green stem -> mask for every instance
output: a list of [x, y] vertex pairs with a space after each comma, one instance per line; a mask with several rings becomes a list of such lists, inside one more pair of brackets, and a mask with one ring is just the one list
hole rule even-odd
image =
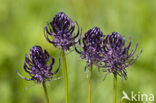
[[117, 99], [117, 74], [115, 72], [114, 76], [113, 80], [114, 78], [114, 85], [113, 90], [114, 94], [113, 92], [114, 96], [113, 99], [113, 103], [116, 103]]
[[91, 103], [91, 91], [92, 79], [92, 62], [89, 69], [89, 81], [88, 94], [88, 103]]
[[46, 85], [44, 80], [42, 84], [44, 90], [46, 101], [46, 103], [49, 103], [49, 100], [47, 90]]
[[67, 67], [65, 54], [64, 50], [62, 50], [63, 52], [63, 56], [62, 54], [63, 58], [63, 61], [64, 71], [65, 85], [65, 103], [68, 103], [68, 78]]

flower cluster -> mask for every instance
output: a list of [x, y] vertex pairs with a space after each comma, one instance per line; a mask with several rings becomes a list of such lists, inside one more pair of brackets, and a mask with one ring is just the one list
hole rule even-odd
[[85, 71], [91, 63], [97, 66], [99, 67], [97, 68], [104, 68], [104, 72], [105, 71], [109, 73], [118, 74], [118, 75], [124, 77], [126, 80], [127, 74], [126, 68], [133, 64], [140, 54], [134, 57], [134, 54], [137, 48], [137, 44], [135, 50], [132, 50], [130, 53], [131, 40], [129, 40], [129, 42], [128, 46], [125, 46], [125, 38], [120, 35], [119, 33], [115, 32], [114, 32], [109, 35], [105, 36], [99, 28], [96, 27], [92, 29], [85, 33], [83, 38], [82, 41], [83, 44], [79, 43], [81, 45], [78, 47], [82, 48], [82, 51], [81, 51], [76, 48], [75, 47], [76, 52], [80, 54], [82, 59], [84, 59], [87, 61], [87, 65], [85, 67]]
[[[62, 53], [64, 68], [65, 85], [66, 103], [68, 102], [68, 74], [65, 53], [66, 51], [70, 50], [71, 47], [74, 47], [76, 52], [79, 54], [81, 58], [86, 60], [87, 64], [85, 67], [85, 70], [90, 72], [88, 94], [88, 103], [92, 102], [91, 101], [91, 87], [92, 73], [92, 69], [93, 65], [97, 66], [99, 70], [103, 67], [104, 72], [111, 73], [114, 75], [114, 102], [116, 102], [116, 93], [117, 75], [121, 76], [122, 77], [127, 78], [127, 72], [126, 68], [133, 64], [141, 53], [142, 51], [136, 56], [134, 56], [135, 53], [137, 49], [137, 44], [135, 49], [133, 50], [130, 49], [131, 45], [131, 38], [129, 38], [129, 42], [127, 46], [124, 40], [126, 39], [119, 34], [120, 33], [114, 32], [106, 36], [103, 33], [98, 27], [95, 27], [87, 31], [84, 35], [82, 39], [81, 38], [81, 32], [79, 32], [79, 27], [77, 23], [76, 23], [78, 28], [76, 29], [78, 30], [76, 34], [74, 33], [75, 29], [75, 24], [65, 13], [61, 12], [59, 12], [53, 19], [45, 28], [45, 37], [48, 42], [52, 44], [57, 48], [61, 48], [62, 49]], [[35, 46], [30, 49], [29, 56], [25, 55], [24, 69], [30, 76], [32, 78], [26, 78], [17, 72], [17, 74], [27, 81], [31, 81], [29, 80], [35, 81], [41, 83], [44, 89], [45, 95], [47, 102], [48, 103], [49, 103], [48, 95], [47, 92], [45, 82], [51, 79], [53, 75], [57, 73], [59, 71], [60, 65], [60, 60], [59, 62], [59, 66], [53, 73], [52, 71], [54, 62], [55, 62], [54, 58], [50, 56], [46, 50], [43, 51], [41, 47], [39, 46]], [[90, 69], [87, 68], [90, 66]], [[51, 37], [52, 39], [48, 38]], [[75, 44], [80, 44], [78, 45]]]
[[[59, 12], [54, 18], [52, 21], [53, 22], [48, 23], [48, 24], [45, 29], [45, 38], [56, 47], [61, 48], [65, 50], [69, 50], [71, 46], [75, 45], [79, 40], [80, 38], [77, 40], [76, 39], [79, 35], [79, 27], [77, 23], [78, 29], [78, 31], [76, 35], [74, 35], [75, 25], [75, 24], [65, 13], [61, 12]], [[52, 38], [53, 36], [53, 40], [50, 40], [48, 36], [49, 34]]]
[[102, 32], [98, 27], [95, 27], [87, 31], [84, 35], [83, 40], [82, 38], [83, 45], [81, 45], [81, 46], [83, 50], [81, 51], [79, 51], [76, 47], [75, 50], [78, 51], [76, 52], [80, 54], [82, 59], [86, 59], [88, 64], [87, 65], [85, 68], [85, 70], [86, 70], [88, 66], [92, 63], [96, 65], [100, 62], [102, 58], [101, 54], [102, 50], [102, 41], [104, 37], [103, 33]]
[[[41, 47], [39, 46], [35, 46], [33, 47], [32, 47], [29, 53], [30, 57], [30, 59], [27, 55], [25, 56], [24, 69], [31, 77], [30, 79], [26, 78], [23, 77], [24, 79], [29, 81], [31, 80], [36, 81], [42, 83], [44, 82], [42, 81], [46, 81], [49, 80], [52, 76], [52, 75], [56, 74], [59, 70], [60, 66], [60, 63], [58, 69], [54, 72], [50, 72], [52, 71], [52, 67], [54, 63], [54, 58], [50, 56], [49, 55], [47, 51], [45, 50], [44, 49], [44, 53]], [[49, 57], [51, 59], [51, 63], [49, 59]], [[22, 76], [18, 73], [21, 77], [22, 77]]]
[[[131, 44], [131, 40], [130, 38], [128, 46], [125, 46], [125, 38], [122, 37], [119, 33], [115, 32], [112, 33], [105, 38], [103, 42], [103, 52], [102, 52], [103, 54], [105, 66], [107, 70], [107, 72], [120, 75], [121, 76], [125, 78], [125, 80], [127, 76], [127, 72], [125, 68], [128, 67], [135, 62], [135, 61], [139, 55], [138, 55], [135, 57], [133, 56], [137, 48], [137, 44], [135, 50], [132, 50], [129, 54]], [[141, 50], [140, 54], [142, 52]]]
[[[75, 24], [65, 13], [61, 12], [59, 12], [53, 19], [45, 28], [45, 38], [56, 47], [60, 48], [66, 51], [66, 50], [70, 50], [70, 47], [74, 46], [75, 47], [75, 51], [80, 54], [81, 58], [86, 60], [87, 61], [87, 65], [85, 67], [85, 72], [89, 65], [93, 64], [97, 66], [99, 67], [97, 68], [102, 68], [109, 73], [117, 74], [125, 78], [126, 80], [127, 74], [126, 68], [133, 64], [140, 54], [135, 57], [134, 58], [134, 54], [137, 48], [137, 44], [135, 49], [130, 52], [131, 40], [129, 40], [129, 43], [127, 47], [125, 44], [125, 38], [120, 35], [119, 33], [115, 32], [114, 32], [109, 35], [105, 36], [102, 32], [98, 27], [95, 27], [89, 30], [85, 33], [81, 41], [81, 34], [79, 37], [79, 27], [77, 23], [76, 23], [78, 27], [78, 31], [76, 35], [74, 35], [75, 25]], [[27, 80], [34, 80], [38, 82], [42, 82], [49, 79], [51, 76], [58, 72], [59, 68], [53, 73], [51, 72], [53, 64], [54, 64], [54, 59], [50, 56], [46, 50], [43, 52], [42, 48], [38, 46], [34, 46], [30, 51], [30, 56], [31, 60], [26, 54], [24, 66], [24, 70], [30, 74], [31, 78], [30, 79], [24, 78]], [[79, 42], [80, 51], [76, 46], [77, 42], [78, 44]], [[54, 39], [52, 40], [48, 39], [50, 35]], [[50, 64], [49, 59], [50, 58], [52, 62]]]

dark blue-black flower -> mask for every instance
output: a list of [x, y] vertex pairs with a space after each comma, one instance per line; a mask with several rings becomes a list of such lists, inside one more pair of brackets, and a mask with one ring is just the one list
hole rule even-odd
[[128, 39], [130, 39], [129, 42], [128, 46], [125, 45], [125, 38], [120, 35], [119, 33], [115, 32], [112, 33], [105, 38], [103, 42], [103, 54], [104, 60], [103, 60], [105, 64], [106, 70], [109, 73], [111, 73], [119, 75], [125, 78], [126, 80], [127, 76], [127, 72], [126, 68], [133, 64], [136, 60], [142, 51], [135, 57], [134, 56], [135, 51], [136, 53], [137, 46], [137, 44], [135, 49], [130, 51], [131, 42], [131, 38]]
[[[76, 39], [79, 35], [79, 27], [77, 24], [78, 28], [78, 31], [76, 35], [74, 33], [75, 28], [75, 24], [65, 13], [61, 12], [60, 12], [53, 18], [52, 22], [48, 23], [48, 24], [45, 28], [45, 37], [47, 40], [48, 41], [54, 45], [55, 47], [64, 49], [65, 50], [69, 50], [71, 46], [75, 45], [79, 40], [80, 38], [77, 40]], [[48, 35], [52, 37], [53, 39], [54, 40], [50, 40], [48, 36]]]
[[52, 69], [55, 60], [54, 59], [53, 57], [49, 56], [48, 52], [45, 49], [44, 52], [40, 46], [35, 46], [31, 48], [29, 53], [30, 57], [26, 56], [28, 55], [25, 56], [24, 69], [31, 77], [32, 78], [27, 79], [29, 78], [24, 78], [23, 76], [18, 73], [20, 76], [26, 80], [30, 81], [31, 80], [36, 81], [42, 83], [45, 81], [49, 80], [52, 76], [58, 72], [60, 67], [60, 63], [59, 66], [55, 72], [51, 72], [53, 68]]
[[82, 40], [83, 44], [82, 45], [80, 41], [80, 46], [82, 49], [82, 51], [79, 51], [76, 47], [75, 49], [77, 52], [78, 53], [81, 55], [81, 58], [86, 60], [88, 65], [85, 67], [85, 71], [86, 69], [91, 63], [96, 65], [100, 64], [100, 62], [102, 58], [101, 51], [102, 53], [102, 43], [104, 36], [102, 32], [98, 27], [95, 27], [89, 30], [85, 33], [83, 38]]

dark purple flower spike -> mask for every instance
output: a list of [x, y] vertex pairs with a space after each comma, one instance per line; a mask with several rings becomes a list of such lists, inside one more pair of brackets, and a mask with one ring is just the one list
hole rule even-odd
[[112, 33], [105, 38], [103, 42], [103, 51], [105, 66], [107, 69], [105, 70], [109, 73], [118, 74], [120, 76], [124, 77], [126, 80], [127, 76], [127, 70], [124, 68], [128, 67], [134, 63], [140, 54], [141, 54], [142, 50], [140, 52], [136, 57], [133, 56], [136, 51], [137, 47], [137, 44], [135, 50], [132, 50], [129, 54], [131, 43], [131, 38], [129, 38], [129, 42], [128, 46], [125, 46], [125, 38], [122, 37], [119, 33], [115, 32], [114, 32]]
[[[70, 49], [70, 47], [76, 44], [80, 39], [80, 37], [77, 41], [76, 39], [79, 35], [80, 34], [79, 31], [79, 27], [77, 23], [76, 23], [78, 27], [78, 31], [76, 35], [74, 35], [75, 25], [75, 24], [65, 13], [61, 12], [59, 12], [54, 18], [52, 21], [53, 22], [48, 23], [48, 24], [45, 28], [45, 37], [47, 40], [47, 41], [51, 43], [56, 47], [64, 49], [65, 51]], [[54, 40], [50, 40], [48, 36], [48, 35], [54, 38], [52, 39]]]
[[102, 58], [101, 51], [102, 53], [102, 43], [104, 36], [102, 32], [98, 27], [94, 27], [94, 28], [89, 30], [89, 31], [85, 33], [83, 39], [82, 38], [83, 46], [80, 41], [80, 45], [83, 50], [81, 51], [80, 51], [76, 48], [75, 47], [76, 52], [80, 54], [82, 59], [86, 59], [88, 64], [87, 65], [85, 68], [85, 72], [87, 68], [91, 63], [92, 63], [96, 65], [98, 65], [100, 62]]
[[[51, 72], [53, 68], [52, 67], [55, 61], [53, 57], [49, 56], [48, 52], [45, 50], [44, 49], [44, 53], [41, 47], [39, 46], [35, 46], [33, 47], [32, 47], [29, 53], [30, 57], [30, 59], [27, 55], [25, 56], [24, 69], [31, 77], [30, 79], [26, 78], [25, 78], [21, 75], [19, 73], [17, 74], [26, 80], [29, 81], [31, 80], [36, 81], [42, 83], [50, 79], [51, 79], [52, 76], [58, 72], [60, 67], [60, 63], [59, 62], [59, 66], [55, 72]], [[51, 58], [51, 63], [50, 61]]]

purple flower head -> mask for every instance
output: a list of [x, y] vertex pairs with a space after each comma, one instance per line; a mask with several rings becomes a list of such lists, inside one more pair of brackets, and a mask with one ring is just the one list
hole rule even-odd
[[[55, 72], [51, 72], [53, 64], [54, 64], [54, 58], [50, 56], [49, 55], [47, 51], [45, 49], [44, 52], [40, 46], [35, 46], [31, 48], [29, 53], [30, 57], [30, 59], [27, 55], [25, 56], [24, 69], [31, 77], [30, 79], [26, 78], [25, 78], [18, 73], [20, 76], [26, 80], [33, 80], [38, 82], [43, 83], [43, 81], [49, 80], [52, 76], [52, 75], [56, 74], [59, 70], [60, 64], [58, 68]], [[51, 60], [51, 61], [49, 60], [50, 58]]]
[[[135, 50], [132, 50], [130, 53], [131, 40], [130, 38], [128, 46], [125, 46], [125, 38], [122, 37], [119, 33], [115, 32], [114, 32], [112, 33], [105, 38], [103, 42], [103, 50], [104, 60], [107, 70], [107, 72], [115, 74], [117, 74], [124, 77], [126, 80], [127, 76], [127, 72], [125, 68], [128, 67], [133, 64], [140, 54], [138, 55], [135, 57], [133, 56], [137, 48], [137, 44]], [[139, 52], [141, 53], [143, 51]]]
[[81, 56], [82, 59], [86, 59], [88, 63], [88, 66], [85, 67], [87, 68], [90, 64], [91, 63], [95, 64], [95, 65], [99, 63], [102, 58], [101, 54], [102, 50], [102, 43], [104, 36], [102, 32], [98, 27], [94, 27], [94, 28], [89, 30], [89, 31], [85, 33], [83, 38], [82, 40], [83, 44], [82, 46], [80, 42], [80, 44], [83, 50], [81, 51], [79, 51], [76, 47], [75, 49]]
[[[79, 27], [77, 24], [78, 28], [78, 31], [76, 35], [72, 35], [74, 34], [75, 26], [75, 24], [65, 13], [61, 12], [59, 12], [50, 23], [46, 26], [45, 31], [45, 33], [46, 31], [45, 36], [47, 40], [48, 41], [54, 45], [55, 47], [62, 48], [65, 50], [69, 50], [71, 46], [75, 45], [80, 39], [80, 37], [76, 42], [76, 39], [79, 35]], [[50, 40], [48, 36], [49, 35], [53, 37], [53, 40]]]

